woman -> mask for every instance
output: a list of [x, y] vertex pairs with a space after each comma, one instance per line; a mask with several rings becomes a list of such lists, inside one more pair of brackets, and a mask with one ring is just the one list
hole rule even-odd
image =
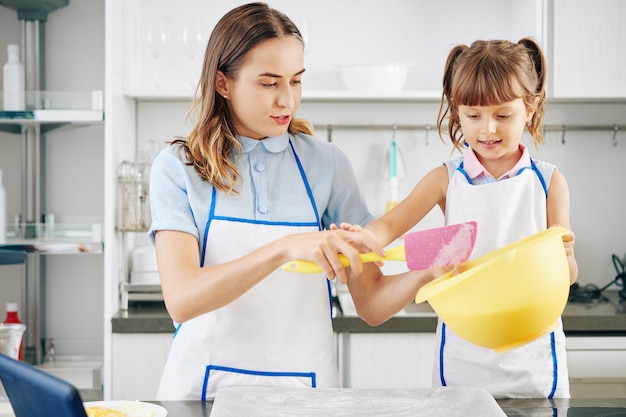
[[[234, 8], [218, 22], [208, 42], [197, 96], [193, 105], [198, 120], [187, 139], [178, 138], [154, 160], [151, 172], [152, 237], [155, 243], [164, 300], [177, 329], [157, 396], [160, 400], [212, 398], [220, 387], [238, 385], [275, 385], [293, 387], [338, 387], [338, 375], [331, 318], [328, 278], [347, 281], [360, 309], [367, 294], [382, 283], [379, 267], [372, 264], [365, 266], [359, 261], [358, 250], [385, 253], [368, 234], [326, 229], [343, 220], [363, 225], [372, 219], [347, 157], [333, 145], [314, 138], [307, 123], [294, 117], [301, 98], [301, 80], [305, 69], [303, 43], [298, 29], [285, 15], [259, 2]], [[325, 275], [303, 275], [282, 271], [281, 265], [295, 258], [319, 263]], [[408, 303], [423, 279], [419, 273], [412, 279], [398, 281], [402, 287], [412, 285], [403, 304]], [[336, 254], [344, 253], [351, 261], [351, 268], [345, 269]]]

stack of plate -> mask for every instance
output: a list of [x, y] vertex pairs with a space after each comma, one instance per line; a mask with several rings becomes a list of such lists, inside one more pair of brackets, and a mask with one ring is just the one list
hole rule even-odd
[[134, 249], [132, 255], [131, 284], [155, 285], [159, 285], [160, 283], [158, 272], [155, 248], [152, 246], [141, 246]]

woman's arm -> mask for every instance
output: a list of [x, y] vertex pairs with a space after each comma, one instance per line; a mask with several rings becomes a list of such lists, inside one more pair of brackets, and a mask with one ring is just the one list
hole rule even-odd
[[[548, 192], [547, 203], [547, 227], [559, 225], [570, 229], [570, 198], [568, 184], [563, 174], [559, 171], [555, 170], [552, 175]], [[563, 236], [563, 240], [569, 265], [570, 275], [570, 285], [576, 281], [578, 274], [577, 262], [574, 255], [575, 236], [573, 232]]]
[[200, 267], [200, 262], [197, 239], [192, 235], [182, 232], [164, 230], [156, 232], [155, 239], [158, 266], [164, 300], [173, 320], [180, 323], [228, 304], [239, 297], [287, 261], [295, 259], [301, 259], [317, 263], [331, 280], [337, 278], [343, 283], [348, 279], [347, 272], [336, 254], [342, 253], [349, 258], [352, 266], [348, 271], [352, 277], [358, 276], [364, 270], [356, 247], [363, 248], [383, 254], [383, 250], [369, 234], [350, 232], [340, 230], [304, 233], [289, 235], [268, 244], [238, 259], [214, 266]]

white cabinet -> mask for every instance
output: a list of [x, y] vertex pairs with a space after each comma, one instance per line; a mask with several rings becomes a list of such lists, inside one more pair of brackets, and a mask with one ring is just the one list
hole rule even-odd
[[[383, 2], [369, 1], [366, 6], [359, 0], [300, 2], [277, 0], [269, 4], [288, 15], [298, 26], [307, 42], [305, 51], [306, 73], [303, 86], [306, 95], [314, 97], [344, 96], [347, 92], [341, 80], [340, 65], [398, 62], [411, 63], [404, 93], [411, 92], [440, 91], [443, 68], [450, 49], [458, 43], [468, 44], [477, 39], [490, 39], [497, 38], [517, 40], [528, 35], [541, 41], [543, 37], [543, 0], [508, 1], [494, 0], [449, 0], [445, 2], [390, 0]], [[205, 45], [196, 45], [190, 50], [180, 34], [185, 30], [194, 30], [197, 22], [206, 30], [199, 35], [206, 37], [222, 15], [242, 3], [235, 0], [208, 2], [201, 0], [186, 0], [178, 2], [164, 2], [157, 9], [151, 0], [139, 0], [131, 2], [121, 2], [122, 14], [116, 21], [123, 23], [124, 42], [114, 44], [114, 48], [124, 49], [124, 65], [123, 71], [124, 95], [140, 98], [153, 98], [166, 100], [191, 98], [193, 90], [188, 83], [200, 72]], [[156, 29], [164, 41], [157, 44], [147, 41], [149, 32]]]
[[550, 0], [553, 6], [552, 29], [553, 42], [552, 61], [550, 69], [553, 96], [562, 98], [579, 97], [626, 97], [626, 79], [624, 72], [626, 61], [626, 4], [621, 0]]
[[[431, 387], [435, 345], [436, 341], [435, 333], [341, 333], [337, 335], [339, 364], [342, 386], [353, 388], [390, 388], [413, 387]], [[626, 398], [626, 337], [594, 336], [585, 337], [567, 337], [568, 368], [571, 394], [572, 398]]]
[[339, 333], [337, 342], [341, 383], [344, 388], [384, 388], [431, 387], [433, 363], [434, 363], [435, 333]]
[[173, 334], [169, 333], [115, 333], [112, 337], [112, 386], [111, 399], [130, 400], [153, 400], [156, 396], [161, 376], [173, 339]]
[[606, 337], [595, 336], [591, 337], [567, 337], [567, 351], [571, 398], [626, 398], [626, 337]]

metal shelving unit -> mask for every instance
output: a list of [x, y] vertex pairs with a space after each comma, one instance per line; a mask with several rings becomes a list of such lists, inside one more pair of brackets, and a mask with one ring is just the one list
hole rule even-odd
[[45, 337], [45, 313], [42, 307], [45, 303], [45, 254], [60, 253], [97, 253], [103, 250], [101, 225], [54, 225], [41, 223], [45, 208], [45, 180], [43, 169], [45, 165], [45, 133], [64, 127], [103, 123], [102, 93], [54, 93], [45, 91], [45, 25], [49, 13], [68, 4], [70, 0], [0, 0], [0, 4], [16, 11], [21, 24], [21, 58], [25, 71], [26, 109], [21, 112], [0, 112], [0, 131], [21, 135], [22, 142], [22, 207], [20, 217], [8, 234], [7, 242], [0, 247], [4, 251], [13, 251], [26, 254], [22, 301], [24, 310], [23, 315], [27, 328], [24, 336], [25, 360], [37, 366], [43, 362], [43, 341]]
[[[8, 225], [6, 244], [0, 245], [3, 251], [25, 252], [27, 254], [25, 263], [22, 302], [24, 311], [23, 315], [27, 328], [24, 336], [25, 360], [37, 366], [43, 362], [44, 350], [42, 341], [46, 339], [45, 334], [45, 312], [42, 308], [45, 302], [45, 286], [41, 284], [45, 281], [45, 257], [40, 255], [64, 253], [101, 253], [103, 249], [102, 224], [82, 224], [40, 223], [45, 209], [44, 181], [42, 169], [45, 157], [42, 153], [43, 139], [42, 131], [47, 131], [64, 126], [77, 126], [86, 123], [85, 119], [76, 121], [66, 118], [52, 122], [38, 120], [0, 119], [0, 130], [21, 135], [23, 143], [22, 148], [22, 188], [23, 192], [21, 216], [16, 223]], [[101, 110], [99, 123], [102, 123], [103, 114]]]

